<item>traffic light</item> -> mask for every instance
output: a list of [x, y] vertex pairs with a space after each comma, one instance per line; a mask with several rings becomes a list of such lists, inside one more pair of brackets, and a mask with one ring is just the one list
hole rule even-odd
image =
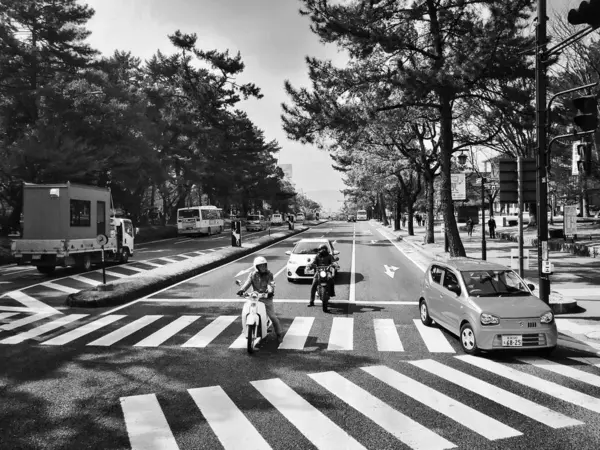
[[[500, 203], [518, 203], [518, 198], [519, 182], [518, 164], [516, 160], [500, 159], [499, 163]], [[523, 199], [523, 203], [535, 203], [537, 200], [537, 164], [535, 158], [521, 158], [521, 176]]]
[[591, 131], [596, 129], [598, 125], [598, 119], [597, 98], [593, 95], [589, 95], [587, 96], [578, 97], [573, 100], [573, 105], [577, 110], [578, 112], [574, 118], [574, 123], [584, 131]]
[[568, 22], [573, 25], [585, 24], [590, 25], [595, 29], [600, 27], [600, 0], [590, 0], [588, 1], [582, 1], [580, 5], [577, 9], [571, 9], [568, 14]]
[[584, 143], [577, 144], [577, 149], [578, 159], [577, 163], [578, 171], [586, 175], [587, 176], [591, 175], [591, 161], [592, 157], [591, 152], [591, 143]]

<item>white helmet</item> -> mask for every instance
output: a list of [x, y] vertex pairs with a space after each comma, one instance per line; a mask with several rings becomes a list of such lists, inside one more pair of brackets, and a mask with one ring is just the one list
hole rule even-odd
[[259, 268], [256, 266], [263, 264], [267, 264], [267, 259], [261, 256], [259, 256], [255, 258], [253, 264], [256, 269]]

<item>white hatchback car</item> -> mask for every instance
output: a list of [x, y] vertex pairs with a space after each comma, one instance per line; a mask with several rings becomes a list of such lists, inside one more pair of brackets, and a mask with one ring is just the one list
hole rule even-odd
[[283, 224], [283, 218], [281, 214], [273, 214], [271, 218], [271, 223], [274, 225], [279, 225]]
[[[290, 282], [303, 279], [308, 281], [314, 277], [314, 272], [310, 273], [306, 273], [306, 267], [312, 263], [317, 255], [319, 246], [325, 243], [329, 248], [329, 252], [338, 260], [339, 251], [335, 250], [332, 243], [328, 239], [322, 238], [314, 238], [312, 239], [302, 239], [296, 243], [292, 251], [285, 252], [289, 257], [286, 270], [287, 274], [287, 278]], [[334, 279], [340, 267], [336, 264], [334, 270]]]

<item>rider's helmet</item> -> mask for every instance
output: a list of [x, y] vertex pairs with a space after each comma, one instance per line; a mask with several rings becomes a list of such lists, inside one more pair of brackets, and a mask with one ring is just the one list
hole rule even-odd
[[327, 245], [325, 244], [321, 244], [318, 249], [319, 254], [323, 256], [327, 255], [329, 251]]
[[253, 264], [254, 266], [259, 272], [264, 273], [267, 269], [267, 261], [265, 257], [259, 256], [254, 259], [254, 263]]

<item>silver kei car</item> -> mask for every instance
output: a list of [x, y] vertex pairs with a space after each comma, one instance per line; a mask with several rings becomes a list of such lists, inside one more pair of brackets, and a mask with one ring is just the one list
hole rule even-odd
[[458, 337], [465, 354], [476, 354], [483, 350], [528, 350], [536, 349], [547, 354], [551, 353], [557, 345], [557, 328], [551, 308], [532, 293], [534, 285], [528, 285], [512, 270], [502, 265], [469, 258], [450, 258], [431, 262], [424, 276], [419, 302], [419, 312], [422, 323], [427, 326], [432, 326], [432, 320]]

